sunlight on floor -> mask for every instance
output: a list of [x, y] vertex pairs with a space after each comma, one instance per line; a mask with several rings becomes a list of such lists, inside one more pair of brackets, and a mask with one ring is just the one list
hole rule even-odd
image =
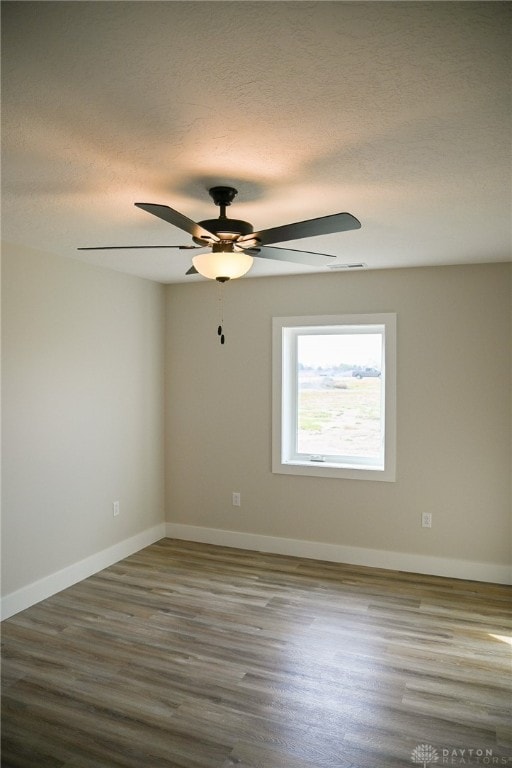
[[507, 636], [490, 633], [489, 634], [490, 636], [494, 638], [503, 642], [507, 643], [512, 646], [512, 636]]

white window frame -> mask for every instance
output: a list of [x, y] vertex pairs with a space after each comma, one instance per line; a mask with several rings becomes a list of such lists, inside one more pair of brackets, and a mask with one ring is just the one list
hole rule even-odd
[[[272, 441], [272, 473], [337, 478], [394, 482], [396, 478], [396, 314], [392, 313], [360, 314], [296, 317], [273, 317], [273, 332]], [[352, 457], [339, 463], [297, 456], [291, 446], [295, 444], [297, 413], [298, 375], [296, 353], [298, 335], [311, 334], [340, 333], [342, 328], [345, 332], [360, 333], [383, 332], [383, 360], [382, 371], [384, 415], [384, 434], [381, 463], [369, 465], [362, 460]]]

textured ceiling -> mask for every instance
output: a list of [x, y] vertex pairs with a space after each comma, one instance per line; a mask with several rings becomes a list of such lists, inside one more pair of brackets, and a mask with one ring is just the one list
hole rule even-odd
[[[196, 221], [218, 216], [206, 190], [214, 184], [233, 184], [240, 192], [228, 214], [252, 222], [257, 230], [347, 210], [362, 222], [361, 230], [287, 243], [289, 247], [335, 254], [339, 263], [365, 262], [370, 269], [511, 260], [511, 183], [510, 2], [9, 2], [2, 2], [2, 191], [3, 239], [166, 282], [201, 280], [183, 275], [190, 264], [190, 252], [169, 250], [76, 252], [77, 246], [190, 243], [189, 235], [133, 206], [136, 201], [168, 204]], [[308, 273], [325, 269], [259, 260], [249, 275]]]

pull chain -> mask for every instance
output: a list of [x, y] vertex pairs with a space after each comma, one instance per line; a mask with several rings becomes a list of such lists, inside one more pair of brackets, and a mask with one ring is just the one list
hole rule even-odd
[[218, 291], [219, 313], [219, 317], [220, 319], [217, 331], [222, 346], [225, 342], [225, 336], [223, 330], [223, 326], [224, 320], [223, 315], [224, 303], [223, 305], [224, 294], [223, 290], [224, 282], [218, 282]]

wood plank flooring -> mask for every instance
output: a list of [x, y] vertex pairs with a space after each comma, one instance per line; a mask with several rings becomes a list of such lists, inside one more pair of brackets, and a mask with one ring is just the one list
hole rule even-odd
[[369, 569], [165, 539], [6, 621], [2, 624], [2, 767], [11, 768], [391, 768], [419, 765], [512, 765], [511, 660], [512, 611], [510, 587]]

